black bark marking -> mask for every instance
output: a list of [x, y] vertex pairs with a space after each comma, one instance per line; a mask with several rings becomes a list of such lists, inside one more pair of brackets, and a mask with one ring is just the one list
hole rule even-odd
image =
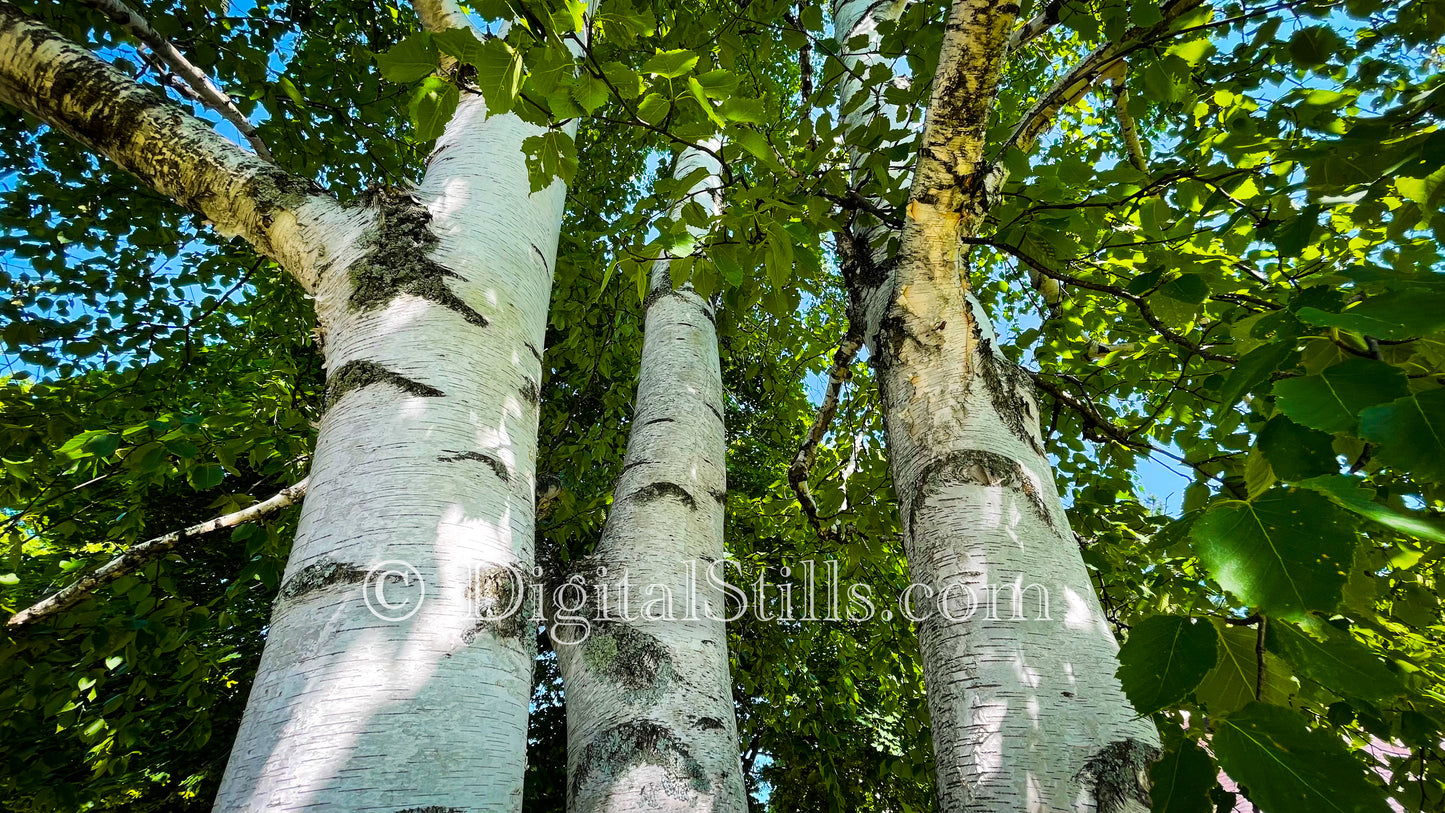
[[638, 460], [625, 464], [620, 473], [624, 473], [630, 469], [642, 465], [651, 464], [659, 462], [654, 460]]
[[535, 630], [530, 620], [532, 613], [528, 606], [527, 585], [521, 581], [521, 572], [516, 568], [493, 566], [480, 571], [469, 581], [464, 593], [478, 617], [474, 626], [463, 635], [463, 641], [470, 644], [481, 632], [490, 632], [499, 638], [512, 638], [525, 641]]
[[644, 503], [670, 496], [675, 497], [691, 510], [696, 511], [698, 506], [696, 499], [684, 488], [674, 483], [662, 481], [648, 484], [633, 492], [629, 497]]
[[703, 730], [713, 730], [722, 729], [725, 725], [722, 720], [711, 717], [700, 717], [694, 722], [694, 726]]
[[719, 505], [725, 505], [727, 500], [727, 493], [725, 489], [708, 489], [709, 493]]
[[1128, 801], [1134, 800], [1148, 808], [1151, 804], [1149, 776], [1150, 765], [1159, 758], [1161, 751], [1153, 746], [1131, 738], [1107, 744], [1087, 760], [1074, 781], [1085, 781], [1094, 794], [1098, 813], [1119, 813], [1125, 810]]
[[485, 463], [505, 483], [510, 483], [510, 475], [502, 461], [496, 457], [483, 452], [473, 451], [456, 451], [443, 449], [443, 454], [436, 459], [441, 462], [475, 461]]
[[352, 564], [339, 562], [328, 558], [324, 558], [303, 568], [283, 584], [279, 592], [279, 598], [289, 601], [336, 584], [355, 584], [365, 580], [368, 572]]
[[529, 352], [540, 362], [543, 360], [543, 355], [536, 346], [529, 342], [524, 343], [524, 345]]
[[428, 806], [424, 807], [413, 807], [395, 811], [395, 813], [466, 813], [465, 809], [459, 808], [436, 806]]
[[1003, 455], [980, 450], [968, 450], [950, 453], [929, 463], [918, 476], [914, 485], [915, 496], [909, 511], [909, 528], [911, 528], [917, 512], [927, 498], [937, 493], [944, 485], [961, 483], [1015, 489], [1023, 495], [1036, 515], [1051, 528], [1056, 528], [1053, 518], [1039, 491], [1020, 462]]
[[540, 402], [541, 395], [540, 384], [530, 377], [524, 376], [522, 384], [519, 391], [523, 398], [532, 405], [537, 406]]
[[977, 339], [977, 356], [983, 384], [988, 391], [993, 408], [1010, 433], [1025, 443], [1041, 455], [1045, 453], [1032, 429], [1038, 425], [1037, 400], [1032, 381], [1026, 370], [994, 354], [990, 342], [982, 336], [980, 327], [975, 323], [974, 329]]
[[588, 743], [577, 761], [569, 787], [568, 808], [579, 792], [591, 779], [609, 780], [638, 765], [657, 765], [665, 770], [661, 785], [662, 791], [672, 798], [686, 800], [694, 795], [708, 792], [711, 784], [704, 769], [679, 738], [663, 726], [651, 721], [631, 721], [609, 729]]
[[657, 418], [651, 419], [643, 423], [642, 426], [647, 426], [660, 423], [670, 423], [676, 421], [672, 418], [663, 417], [665, 418]]
[[374, 362], [363, 360], [353, 360], [345, 364], [329, 376], [326, 393], [326, 402], [328, 406], [336, 404], [345, 394], [372, 384], [382, 383], [392, 385], [411, 395], [422, 397], [440, 397], [446, 394], [440, 390], [418, 382], [391, 371]]
[[669, 286], [654, 288], [648, 292], [644, 298], [642, 305], [642, 310], [645, 315], [654, 304], [664, 298], [677, 295], [677, 293]]
[[550, 268], [544, 253], [542, 251], [535, 243], [529, 244], [533, 250], [541, 261], [545, 271], [549, 276], [551, 273]]
[[707, 405], [708, 409], [712, 412], [719, 422], [725, 425], [725, 421], [721, 410], [716, 406], [709, 403]]
[[349, 304], [355, 310], [369, 310], [383, 306], [402, 293], [418, 296], [457, 313], [468, 323], [481, 327], [489, 325], [487, 319], [456, 295], [447, 285], [446, 278], [460, 278], [460, 275], [431, 259], [430, 253], [440, 241], [430, 229], [431, 214], [405, 190], [379, 192], [373, 196], [378, 215], [376, 231], [366, 239], [367, 249], [351, 270], [353, 288]]

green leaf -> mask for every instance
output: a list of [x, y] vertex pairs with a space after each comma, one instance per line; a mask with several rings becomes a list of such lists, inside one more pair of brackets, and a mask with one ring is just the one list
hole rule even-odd
[[220, 485], [225, 475], [224, 468], [217, 464], [202, 464], [191, 467], [187, 472], [187, 480], [196, 491], [204, 491]]
[[483, 58], [484, 47], [482, 42], [478, 40], [471, 28], [457, 27], [438, 32], [432, 33], [432, 40], [441, 51], [455, 58], [460, 62], [474, 66], [478, 66]]
[[764, 104], [762, 99], [731, 97], [723, 101], [719, 111], [723, 117], [731, 122], [761, 124], [766, 120], [766, 116]]
[[382, 76], [389, 81], [406, 84], [416, 81], [436, 71], [439, 65], [439, 54], [428, 33], [417, 31], [385, 52], [376, 55], [376, 60]]
[[1379, 339], [1398, 340], [1422, 336], [1445, 329], [1445, 292], [1422, 290], [1402, 290], [1371, 297], [1352, 308], [1341, 313], [1330, 313], [1311, 307], [1301, 308], [1298, 314], [1300, 319], [1308, 324], [1346, 329]]
[[523, 55], [499, 37], [483, 43], [475, 66], [478, 72], [476, 80], [484, 98], [489, 116], [510, 111], [520, 92], [523, 72]]
[[1242, 396], [1267, 379], [1296, 352], [1294, 344], [1281, 342], [1261, 346], [1243, 356], [1230, 372], [1221, 389], [1220, 399], [1223, 404], [1232, 406], [1238, 402]]
[[434, 140], [443, 133], [447, 124], [453, 116], [459, 103], [459, 91], [456, 86], [439, 77], [428, 77], [418, 88], [412, 99], [410, 109], [417, 140], [423, 142]]
[[590, 74], [584, 73], [578, 76], [572, 87], [572, 96], [584, 110], [589, 114], [593, 113], [606, 103], [610, 95], [610, 90], [605, 81]]
[[1332, 55], [1345, 48], [1345, 43], [1339, 35], [1325, 25], [1302, 28], [1292, 36], [1288, 44], [1288, 52], [1293, 62], [1302, 67], [1313, 67], [1326, 64]]
[[698, 103], [709, 118], [720, 127], [725, 127], [726, 123], [715, 111], [703, 87], [695, 77], [688, 77], [687, 82], [693, 97]]
[[1269, 647], [1290, 662], [1298, 674], [1315, 681], [1342, 696], [1358, 698], [1374, 704], [1401, 695], [1405, 690], [1403, 683], [1377, 656], [1347, 632], [1325, 623], [1310, 624], [1311, 635], [1301, 631], [1291, 624], [1280, 622], [1271, 625], [1267, 635]]
[[1367, 487], [1362, 479], [1343, 475], [1315, 477], [1302, 481], [1297, 485], [1322, 493], [1337, 505], [1400, 533], [1426, 540], [1445, 543], [1445, 521], [1394, 509], [1376, 502], [1374, 498], [1374, 489]]
[[1200, 557], [1215, 580], [1245, 603], [1273, 616], [1300, 620], [1311, 610], [1332, 611], [1339, 602], [1342, 588], [1353, 559], [1356, 533], [1341, 512], [1329, 501], [1313, 491], [1276, 489], [1255, 502], [1227, 501], [1215, 504], [1194, 524], [1190, 534]]
[[637, 108], [637, 116], [650, 124], [657, 124], [663, 121], [671, 109], [671, 102], [661, 94], [656, 92], [652, 92], [647, 94]]
[[1215, 786], [1217, 773], [1212, 758], [1191, 739], [1182, 736], [1150, 769], [1152, 813], [1210, 813], [1215, 808], [1207, 794]]
[[650, 75], [672, 78], [680, 77], [689, 73], [698, 62], [698, 54], [689, 50], [682, 49], [658, 52], [643, 63], [641, 71]]
[[1339, 473], [1339, 464], [1332, 446], [1332, 439], [1330, 435], [1303, 426], [1282, 415], [1277, 415], [1268, 422], [1258, 434], [1258, 447], [1268, 461], [1275, 475], [1285, 481], [1297, 481], [1321, 475]]
[[1361, 411], [1368, 407], [1397, 399], [1407, 391], [1407, 380], [1403, 372], [1395, 367], [1373, 359], [1351, 358], [1313, 375], [1286, 379], [1276, 382], [1273, 389], [1278, 408], [1297, 423], [1326, 432], [1344, 432], [1354, 430]]
[[1360, 416], [1360, 436], [1378, 445], [1375, 455], [1376, 459], [1417, 479], [1445, 482], [1445, 389], [1434, 389], [1365, 410]]
[[305, 100], [298, 87], [289, 77], [281, 76], [278, 81], [278, 84], [289, 99], [299, 107], [305, 107]]
[[763, 134], [755, 130], [747, 128], [735, 128], [730, 132], [732, 141], [752, 155], [767, 167], [778, 172], [785, 172], [784, 167], [779, 161], [771, 145]]
[[1147, 715], [1175, 705], [1187, 697], [1216, 663], [1218, 642], [1213, 626], [1179, 616], [1157, 615], [1145, 619], [1130, 630], [1129, 638], [1120, 650], [1118, 673], [1124, 692], [1140, 715]]
[[[1240, 708], [1256, 699], [1255, 693], [1258, 685], [1259, 665], [1257, 629], [1247, 626], [1230, 625], [1220, 618], [1211, 618], [1210, 623], [1215, 629], [1220, 641], [1218, 663], [1204, 678], [1194, 692], [1196, 699], [1212, 714], [1223, 714]], [[1294, 686], [1287, 665], [1273, 653], [1265, 652], [1266, 679], [1263, 698], [1267, 703], [1288, 704]]]
[[1309, 243], [1317, 225], [1318, 216], [1321, 208], [1317, 206], [1308, 206], [1299, 215], [1281, 226], [1275, 229], [1272, 238], [1280, 255], [1286, 257], [1298, 257]]
[[1333, 732], [1309, 729], [1304, 715], [1290, 709], [1253, 702], [1241, 710], [1217, 720], [1212, 746], [1223, 770], [1243, 788], [1251, 800], [1270, 813], [1387, 813], [1390, 809], [1380, 788], [1366, 779], [1366, 767], [1350, 755], [1343, 741]]
[[550, 130], [542, 135], [529, 137], [523, 140], [522, 146], [525, 154], [532, 193], [548, 188], [555, 178], [570, 183], [578, 167], [578, 158], [575, 143], [568, 134], [560, 130]]

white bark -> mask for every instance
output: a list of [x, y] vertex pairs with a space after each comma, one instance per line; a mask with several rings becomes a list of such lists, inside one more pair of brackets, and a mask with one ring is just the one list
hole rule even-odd
[[[252, 693], [217, 802], [216, 811], [520, 810], [535, 629], [525, 607], [503, 621], [478, 619], [475, 610], [506, 609], [515, 593], [507, 567], [531, 574], [534, 548], [534, 474], [543, 338], [565, 190], [561, 183], [531, 196], [520, 142], [540, 130], [509, 114], [486, 118], [482, 99], [467, 95], [432, 155], [425, 180], [413, 195], [389, 193], [373, 201], [367, 224], [331, 236], [336, 262], [317, 292], [317, 308], [325, 332], [330, 404], [321, 425], [308, 496]], [[381, 620], [368, 609], [360, 584], [371, 567], [385, 561], [407, 562], [425, 582], [425, 594], [394, 581], [386, 587], [388, 602], [422, 599], [417, 613], [401, 621]]]
[[[584, 613], [592, 623], [586, 640], [579, 642], [581, 627], [556, 618], [553, 631], [568, 702], [568, 811], [746, 811], [748, 802], [740, 770], [724, 622], [708, 618], [704, 602], [716, 618], [726, 615], [720, 590], [706, 580], [709, 566], [724, 557], [725, 445], [722, 386], [712, 308], [688, 286], [674, 292], [666, 260], [658, 261], [647, 300], [644, 341], [636, 402], [624, 468], [615, 486], [614, 504], [595, 552], [573, 569], [592, 597]], [[699, 151], [688, 150], [678, 162], [677, 177], [705, 165], [712, 174], [695, 185], [692, 197], [706, 203], [706, 191], [716, 184], [717, 162]], [[672, 619], [647, 617], [648, 600], [664, 596], [661, 590], [647, 592], [648, 585], [665, 585], [672, 599]], [[628, 612], [635, 620], [622, 620], [621, 578], [626, 573], [630, 587]], [[600, 619], [599, 582], [607, 584], [609, 621]], [[663, 614], [666, 605], [654, 603], [652, 616]]]
[[[937, 599], [920, 604], [927, 619], [918, 625], [934, 743], [940, 811], [952, 812], [1121, 811], [1143, 807], [1141, 774], [1158, 747], [1157, 735], [1148, 721], [1137, 719], [1114, 678], [1117, 651], [1059, 499], [1039, 432], [1038, 412], [1028, 377], [1001, 355], [987, 316], [969, 290], [958, 241], [974, 231], [988, 205], [983, 140], [1017, 11], [983, 0], [962, 0], [951, 9], [896, 259], [883, 271], [853, 268], [849, 280], [855, 309], [865, 314], [865, 336], [878, 379], [911, 576]], [[1037, 584], [1049, 594], [1049, 618], [1040, 620], [1036, 588], [1023, 600], [1023, 588]], [[840, 3], [834, 19], [848, 21], [851, 7], [868, 10], [865, 0]], [[850, 261], [878, 248], [876, 233], [868, 245], [854, 248]]]
[[156, 190], [208, 218], [223, 236], [240, 236], [287, 269], [307, 291], [313, 291], [331, 259], [325, 252], [326, 235], [356, 219], [355, 213], [340, 206], [314, 183], [291, 175], [215, 133], [208, 124], [124, 76], [103, 61], [26, 16], [10, 4], [0, 3], [0, 101], [30, 113], [117, 163]]

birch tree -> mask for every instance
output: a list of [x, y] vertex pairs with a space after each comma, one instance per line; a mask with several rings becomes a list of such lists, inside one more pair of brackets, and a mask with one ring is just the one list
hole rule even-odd
[[[724, 575], [723, 508], [726, 502], [722, 385], [712, 307], [687, 286], [674, 291], [668, 258], [658, 259], [650, 278], [637, 394], [622, 472], [614, 488], [613, 505], [594, 552], [572, 564], [572, 596], [564, 588], [556, 601], [565, 611], [553, 614], [553, 634], [568, 700], [568, 810], [746, 810], [746, 796], [739, 767], [723, 617], [729, 614], [716, 580]], [[707, 209], [716, 208], [717, 163], [694, 149], [678, 156], [673, 177], [693, 184], [676, 208], [695, 203]], [[581, 609], [586, 626], [571, 621]]]
[[[530, 637], [519, 622], [477, 622], [474, 607], [531, 566], [537, 411], [543, 330], [565, 191], [561, 183], [532, 195], [521, 144], [540, 130], [510, 115], [490, 116], [479, 92], [460, 102], [430, 156], [428, 172], [416, 189], [374, 190], [360, 206], [344, 207], [314, 184], [253, 156], [16, 9], [4, 8], [4, 100], [77, 139], [209, 220], [223, 234], [241, 236], [284, 268], [315, 300], [327, 371], [326, 409], [311, 462], [311, 487], [268, 627], [267, 644], [216, 803], [216, 810], [362, 809], [374, 806], [520, 809], [532, 654]], [[416, 613], [385, 618], [356, 596], [355, 585], [386, 561], [400, 562]], [[458, 9], [431, 2], [417, 8], [424, 27], [441, 32], [467, 22]]]

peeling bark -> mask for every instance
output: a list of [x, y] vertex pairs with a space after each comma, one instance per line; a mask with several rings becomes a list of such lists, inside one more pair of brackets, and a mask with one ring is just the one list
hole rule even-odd
[[[710, 811], [740, 813], [748, 806], [738, 756], [724, 623], [707, 617], [724, 615], [722, 591], [706, 580], [707, 565], [724, 557], [725, 437], [720, 408], [723, 396], [716, 333], [708, 304], [688, 287], [674, 291], [665, 258], [655, 267], [648, 301], [636, 406], [623, 471], [615, 485], [615, 500], [595, 552], [574, 568], [574, 584], [586, 591], [590, 633], [584, 642], [559, 634], [556, 649], [567, 695], [569, 811]], [[701, 164], [712, 172], [693, 189], [694, 196], [716, 183], [717, 164], [699, 151], [688, 151], [674, 172], [680, 178]], [[670, 589], [672, 620], [646, 617], [649, 595], [641, 586], [657, 584]], [[630, 585], [624, 619], [620, 581], [625, 574]]]

